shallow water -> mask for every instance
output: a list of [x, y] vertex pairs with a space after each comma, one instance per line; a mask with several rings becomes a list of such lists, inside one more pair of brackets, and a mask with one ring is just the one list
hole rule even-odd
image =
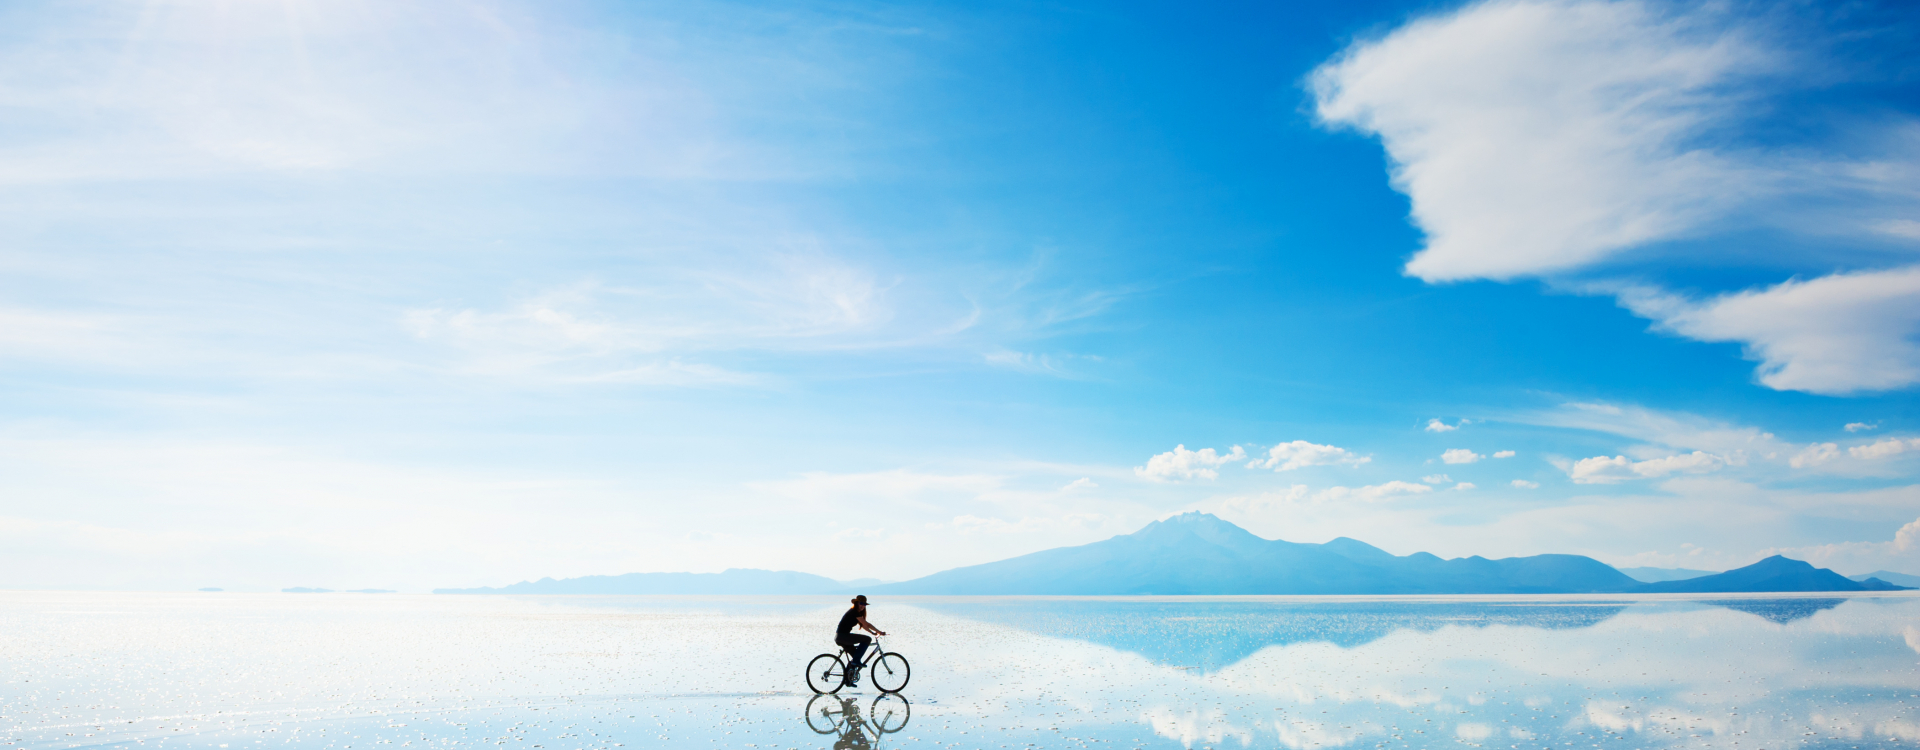
[[858, 689], [818, 698], [803, 684], [802, 667], [828, 644], [843, 601], [835, 597], [500, 597], [322, 594], [157, 594], [0, 592], [0, 719], [8, 744], [27, 747], [344, 748], [477, 746], [548, 750], [626, 747], [747, 748], [1332, 748], [1336, 747], [1691, 748], [1909, 747], [1920, 740], [1920, 598], [1910, 594], [1853, 597], [1630, 599], [1588, 597], [1334, 598], [899, 598], [875, 603], [871, 619], [894, 634], [883, 643], [912, 659], [913, 679], [898, 698]]

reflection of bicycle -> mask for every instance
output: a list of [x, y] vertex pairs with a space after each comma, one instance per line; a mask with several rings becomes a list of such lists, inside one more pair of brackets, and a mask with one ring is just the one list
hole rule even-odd
[[820, 694], [814, 696], [806, 706], [806, 721], [809, 727], [818, 734], [839, 734], [834, 746], [838, 749], [867, 750], [876, 747], [876, 742], [887, 735], [904, 729], [910, 717], [910, 705], [904, 697], [894, 693], [884, 693], [875, 698], [863, 720], [860, 705], [852, 698], [836, 697]]
[[[864, 668], [872, 685], [884, 693], [897, 693], [904, 689], [910, 677], [910, 667], [905, 657], [897, 653], [884, 651], [876, 636], [867, 652], [867, 659]], [[820, 654], [810, 661], [806, 671], [806, 679], [809, 687], [817, 693], [826, 694], [835, 693], [847, 684], [848, 666], [852, 664], [852, 653], [844, 646], [838, 654]]]

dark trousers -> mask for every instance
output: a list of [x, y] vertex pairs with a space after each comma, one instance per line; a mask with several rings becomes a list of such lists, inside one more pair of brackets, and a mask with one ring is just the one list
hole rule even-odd
[[836, 644], [849, 650], [852, 655], [853, 663], [849, 669], [857, 670], [864, 660], [865, 652], [872, 642], [871, 638], [865, 635], [851, 634], [841, 635], [836, 638]]

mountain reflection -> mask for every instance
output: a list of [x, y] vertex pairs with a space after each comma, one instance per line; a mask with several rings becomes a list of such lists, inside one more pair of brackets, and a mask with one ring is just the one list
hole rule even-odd
[[1781, 599], [1706, 601], [1702, 603], [1748, 613], [1782, 625], [1810, 617], [1820, 612], [1836, 608], [1845, 600], [1838, 598], [1812, 598], [1808, 599]]
[[1482, 628], [1496, 625], [1557, 630], [1587, 628], [1605, 621], [1629, 607], [1625, 602], [1354, 601], [1349, 602], [1109, 600], [1023, 600], [915, 602], [914, 606], [939, 613], [1013, 627], [1038, 634], [1093, 643], [1137, 654], [1159, 664], [1214, 672], [1228, 667], [1269, 646], [1323, 641], [1346, 649], [1367, 644], [1398, 631], [1431, 632], [1447, 626]]

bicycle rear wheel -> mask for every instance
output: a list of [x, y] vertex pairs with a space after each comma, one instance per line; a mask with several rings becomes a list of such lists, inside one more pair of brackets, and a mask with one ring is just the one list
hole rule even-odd
[[820, 654], [809, 662], [806, 672], [806, 680], [810, 688], [816, 693], [827, 694], [835, 693], [844, 686], [845, 670], [837, 656], [832, 654]]
[[806, 723], [811, 730], [823, 735], [837, 733], [842, 727], [846, 714], [841, 699], [823, 694], [816, 694], [808, 703], [806, 709]]
[[875, 659], [869, 669], [869, 678], [874, 686], [885, 693], [897, 693], [904, 689], [910, 679], [910, 667], [905, 657], [897, 653], [888, 652]]

